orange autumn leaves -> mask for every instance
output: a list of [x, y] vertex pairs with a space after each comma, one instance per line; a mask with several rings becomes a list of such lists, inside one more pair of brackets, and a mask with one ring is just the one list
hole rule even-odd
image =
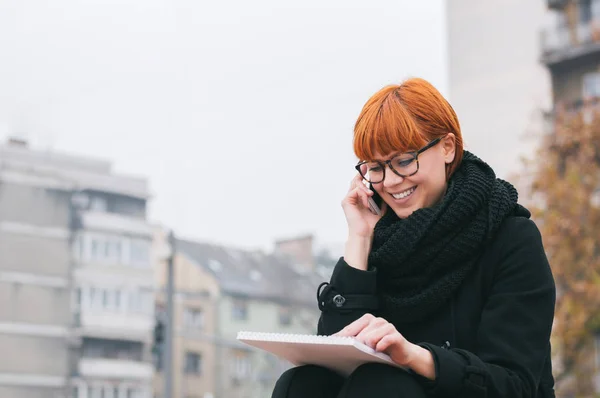
[[600, 328], [600, 114], [595, 108], [600, 109], [599, 105], [591, 104], [573, 112], [559, 112], [554, 115], [553, 130], [544, 136], [536, 156], [531, 163], [534, 173], [530, 189], [535, 206], [533, 210], [534, 217], [540, 228], [557, 286], [557, 298], [555, 322], [553, 333], [553, 342], [557, 356], [553, 359], [559, 390], [563, 388], [570, 393], [580, 396], [591, 396], [594, 390], [592, 377], [595, 370], [595, 335]]

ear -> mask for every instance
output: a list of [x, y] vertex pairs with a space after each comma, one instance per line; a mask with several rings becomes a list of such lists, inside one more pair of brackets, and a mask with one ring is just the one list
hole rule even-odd
[[449, 133], [442, 139], [441, 144], [445, 163], [450, 164], [454, 160], [456, 151], [456, 138], [453, 133]]

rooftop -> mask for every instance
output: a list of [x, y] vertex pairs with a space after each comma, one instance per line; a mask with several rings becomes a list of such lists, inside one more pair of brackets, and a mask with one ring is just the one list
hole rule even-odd
[[51, 151], [32, 150], [24, 140], [10, 139], [4, 145], [0, 145], [0, 176], [5, 180], [13, 180], [51, 187], [58, 189], [69, 190], [79, 189], [100, 191], [143, 199], [148, 199], [150, 195], [147, 180], [144, 178], [115, 174], [109, 161]]
[[286, 256], [228, 248], [222, 246], [179, 239], [176, 243], [177, 251], [182, 253], [214, 275], [225, 293], [236, 296], [273, 300], [285, 304], [299, 304], [309, 306], [316, 306], [316, 293], [318, 285], [326, 279], [316, 271], [307, 273], [303, 267], [298, 267]]

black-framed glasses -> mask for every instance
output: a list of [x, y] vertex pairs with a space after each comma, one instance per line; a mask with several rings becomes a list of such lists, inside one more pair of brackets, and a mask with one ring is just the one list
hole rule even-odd
[[434, 146], [441, 141], [442, 136], [431, 141], [426, 145], [417, 151], [399, 154], [388, 160], [382, 161], [360, 161], [355, 167], [362, 177], [370, 183], [374, 184], [384, 181], [386, 165], [397, 175], [404, 178], [414, 175], [418, 172], [419, 166], [418, 155], [430, 148]]

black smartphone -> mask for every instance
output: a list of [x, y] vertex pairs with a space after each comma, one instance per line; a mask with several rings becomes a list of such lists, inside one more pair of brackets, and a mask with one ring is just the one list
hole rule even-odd
[[374, 190], [372, 184], [369, 183], [369, 189], [373, 192], [373, 196], [369, 197], [369, 201], [370, 209], [374, 214], [381, 215], [381, 208], [383, 201], [379, 194]]

